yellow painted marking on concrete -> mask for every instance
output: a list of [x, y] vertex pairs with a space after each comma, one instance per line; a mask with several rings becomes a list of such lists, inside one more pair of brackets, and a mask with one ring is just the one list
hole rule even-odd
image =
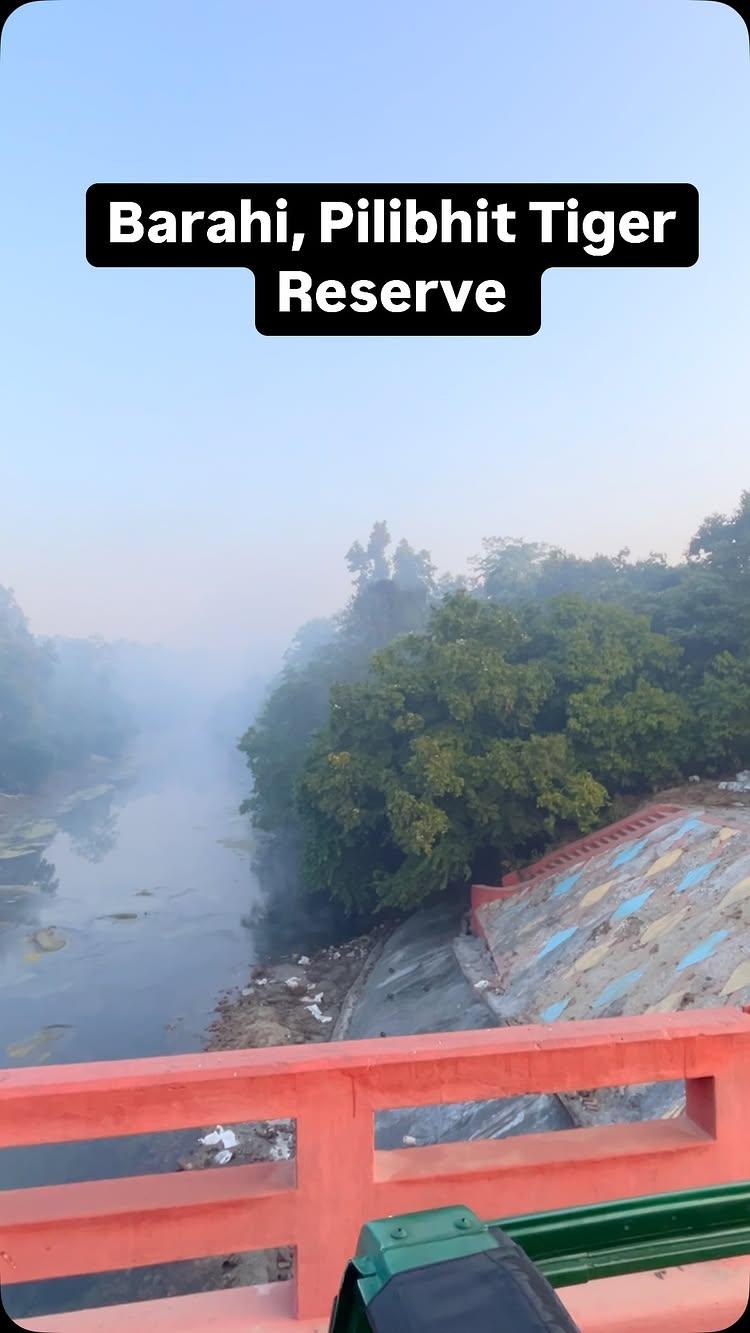
[[726, 826], [721, 828], [714, 841], [719, 844], [727, 842], [731, 838], [737, 835], [739, 830]]
[[668, 869], [676, 863], [681, 858], [684, 853], [684, 848], [674, 848], [669, 851], [657, 859], [647, 872], [647, 877], [651, 877]]
[[672, 1012], [677, 1010], [686, 992], [682, 990], [669, 993], [658, 1002], [648, 1007], [645, 1012], [649, 1013], [654, 1012]]
[[640, 944], [644, 945], [652, 942], [659, 937], [675, 928], [688, 913], [689, 907], [683, 907], [660, 917], [651, 923], [643, 932], [640, 939]]
[[720, 904], [721, 908], [746, 899], [750, 896], [750, 875], [741, 880], [731, 888]]
[[750, 960], [745, 960], [736, 967], [720, 992], [720, 995], [730, 995], [746, 986], [750, 986]]
[[611, 944], [610, 940], [590, 949], [579, 958], [567, 972], [564, 976], [568, 977], [588, 970], [597, 964], [607, 953]]
[[582, 908], [600, 901], [616, 881], [612, 879], [588, 891], [581, 900], [580, 907]]

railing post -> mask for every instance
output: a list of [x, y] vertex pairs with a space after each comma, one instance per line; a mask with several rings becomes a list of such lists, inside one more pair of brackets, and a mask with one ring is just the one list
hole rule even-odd
[[750, 1028], [747, 1034], [736, 1034], [730, 1047], [717, 1056], [716, 1073], [711, 1077], [685, 1078], [686, 1116], [716, 1140], [716, 1168], [714, 1174], [714, 1183], [744, 1180], [750, 1180], [750, 1137], [748, 1133], [748, 1109], [750, 1105]]
[[296, 1272], [297, 1318], [328, 1316], [346, 1264], [355, 1252], [360, 1226], [367, 1220], [373, 1186], [374, 1158], [374, 1115], [353, 1074], [335, 1068], [335, 1053], [329, 1071], [300, 1083], [297, 1104], [296, 1166], [297, 1172]]

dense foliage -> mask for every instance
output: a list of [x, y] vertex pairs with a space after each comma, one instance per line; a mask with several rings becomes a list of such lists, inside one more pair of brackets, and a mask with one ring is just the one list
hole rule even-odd
[[306, 883], [355, 911], [368, 913], [381, 906], [409, 906], [472, 877], [493, 878], [571, 832], [593, 827], [616, 795], [647, 792], [695, 771], [710, 775], [750, 762], [750, 492], [731, 516], [711, 516], [701, 526], [681, 563], [672, 566], [660, 555], [632, 562], [627, 552], [585, 560], [543, 545], [505, 539], [487, 541], [468, 581], [436, 580], [429, 556], [402, 543], [389, 561], [386, 525], [377, 524], [366, 549], [356, 543], [347, 557], [356, 587], [348, 609], [333, 622], [315, 623], [296, 642], [257, 722], [241, 741], [255, 781], [248, 807], [261, 826], [272, 831], [301, 829]]
[[434, 612], [426, 633], [404, 637], [374, 657], [367, 682], [333, 688], [329, 724], [309, 754], [298, 795], [306, 829], [305, 860], [308, 879], [357, 909], [375, 901], [405, 907], [474, 874], [496, 877], [517, 857], [529, 857], [567, 827], [591, 828], [607, 801], [609, 789], [632, 790], [677, 774], [683, 755], [686, 710], [673, 685], [677, 655], [667, 640], [650, 632], [647, 621], [625, 610], [568, 597], [522, 614], [458, 593]]

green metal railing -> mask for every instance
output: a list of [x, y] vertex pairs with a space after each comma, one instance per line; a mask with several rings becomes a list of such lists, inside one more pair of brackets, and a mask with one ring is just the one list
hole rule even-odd
[[[375, 1320], [373, 1302], [380, 1297], [379, 1310], [386, 1304], [381, 1295], [390, 1282], [399, 1281], [402, 1292], [412, 1276], [419, 1275], [424, 1308], [431, 1306], [425, 1298], [425, 1270], [450, 1265], [452, 1296], [460, 1303], [460, 1283], [475, 1283], [479, 1265], [486, 1277], [489, 1256], [500, 1304], [507, 1299], [508, 1273], [502, 1274], [503, 1265], [526, 1267], [525, 1282], [538, 1280], [543, 1304], [545, 1287], [552, 1302], [557, 1298], [548, 1290], [630, 1273], [654, 1271], [750, 1253], [750, 1184], [743, 1183], [552, 1211], [483, 1222], [468, 1207], [443, 1208], [370, 1222], [361, 1231], [357, 1255], [347, 1270], [331, 1319], [330, 1333], [359, 1333], [391, 1326]], [[434, 1302], [431, 1316], [408, 1327], [441, 1327]], [[543, 1320], [527, 1327], [547, 1327]]]
[[742, 1183], [528, 1215], [487, 1224], [490, 1230], [497, 1226], [519, 1244], [554, 1287], [568, 1286], [594, 1279], [691, 1264], [750, 1253], [750, 1184]]

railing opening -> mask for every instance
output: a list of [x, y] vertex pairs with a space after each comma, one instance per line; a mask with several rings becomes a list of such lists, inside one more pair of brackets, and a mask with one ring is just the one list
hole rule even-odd
[[294, 1280], [294, 1249], [287, 1248], [280, 1250], [238, 1250], [226, 1255], [92, 1274], [86, 1274], [34, 1283], [3, 1285], [2, 1299], [4, 1311], [12, 1320], [33, 1321], [34, 1317], [130, 1304], [213, 1291], [228, 1290]]

